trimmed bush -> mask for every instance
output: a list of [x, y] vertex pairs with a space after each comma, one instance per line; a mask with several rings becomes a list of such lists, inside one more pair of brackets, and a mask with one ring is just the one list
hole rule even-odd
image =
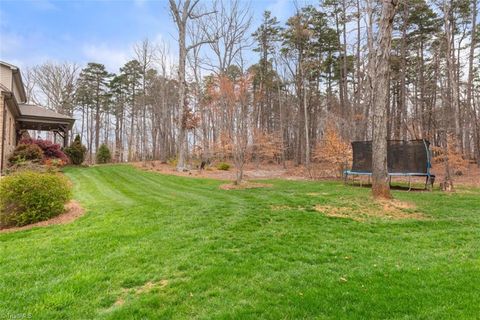
[[42, 149], [44, 157], [44, 159], [50, 159], [54, 158], [59, 159], [63, 161], [63, 163], [67, 164], [69, 160], [65, 153], [61, 150], [61, 146], [59, 144], [55, 144], [49, 140], [37, 139], [27, 138], [25, 138], [20, 141], [20, 144], [34, 144], [38, 146]]
[[22, 163], [26, 161], [39, 162], [43, 159], [43, 152], [41, 148], [37, 145], [33, 144], [19, 144], [15, 149], [12, 154], [9, 158], [9, 162], [13, 165]]
[[85, 155], [87, 150], [85, 146], [81, 144], [81, 139], [79, 135], [77, 135], [71, 145], [64, 150], [66, 155], [69, 157], [71, 163], [75, 165], [81, 165], [85, 159]]
[[21, 171], [5, 177], [0, 180], [0, 227], [15, 226], [21, 226], [46, 220], [60, 214], [64, 211], [64, 206], [71, 196], [71, 189], [70, 184], [66, 177], [60, 174], [42, 173], [30, 171]]
[[217, 169], [220, 170], [228, 171], [230, 169], [230, 165], [228, 163], [222, 162], [217, 165]]
[[102, 144], [99, 148], [96, 157], [96, 161], [98, 164], [102, 164], [109, 163], [111, 160], [111, 154], [109, 148], [104, 144]]

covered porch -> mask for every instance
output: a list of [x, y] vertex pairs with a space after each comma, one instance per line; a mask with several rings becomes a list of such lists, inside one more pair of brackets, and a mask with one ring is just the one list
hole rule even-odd
[[[75, 119], [71, 117], [46, 109], [34, 105], [26, 104], [19, 104], [20, 115], [17, 119], [16, 133], [17, 135], [17, 144], [20, 139], [23, 132], [27, 130], [33, 130], [54, 132], [54, 143], [61, 143], [65, 148], [68, 144], [69, 138], [69, 133], [73, 126]], [[56, 140], [61, 139], [60, 142]]]

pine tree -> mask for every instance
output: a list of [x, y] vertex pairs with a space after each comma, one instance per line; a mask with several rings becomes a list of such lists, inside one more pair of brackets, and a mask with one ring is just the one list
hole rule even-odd
[[90, 107], [94, 108], [95, 125], [95, 150], [98, 151], [100, 139], [101, 115], [105, 106], [106, 99], [105, 99], [108, 92], [108, 79], [110, 75], [103, 64], [95, 63], [88, 63], [87, 67], [81, 71], [79, 81], [83, 90], [83, 95], [89, 96], [88, 102], [91, 103]]

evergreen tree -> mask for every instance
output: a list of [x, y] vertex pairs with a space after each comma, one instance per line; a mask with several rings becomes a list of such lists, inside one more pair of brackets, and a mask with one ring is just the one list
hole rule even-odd
[[99, 164], [103, 164], [111, 162], [111, 154], [109, 149], [106, 144], [101, 144], [96, 155], [96, 163]]
[[70, 158], [72, 164], [76, 165], [80, 165], [84, 162], [85, 156], [87, 150], [85, 146], [81, 143], [81, 140], [80, 135], [77, 134], [74, 140], [71, 145], [64, 150], [65, 154]]

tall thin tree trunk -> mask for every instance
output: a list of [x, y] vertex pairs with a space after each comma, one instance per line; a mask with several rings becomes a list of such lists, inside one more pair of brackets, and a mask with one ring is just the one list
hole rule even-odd
[[398, 3], [398, 0], [383, 0], [382, 14], [380, 20], [378, 39], [378, 45], [375, 59], [374, 92], [373, 114], [372, 169], [372, 193], [375, 198], [391, 198], [387, 162], [387, 123], [389, 68], [389, 61], [392, 35], [393, 21]]
[[[468, 65], [468, 72], [467, 95], [467, 103], [468, 113], [471, 117], [475, 124], [472, 129], [474, 132], [474, 141], [478, 140], [478, 124], [476, 120], [476, 115], [474, 101], [472, 92], [473, 90], [473, 83], [474, 73], [473, 66], [475, 50], [476, 42], [476, 28], [477, 4], [478, 0], [473, 0], [472, 7], [471, 41], [470, 45]], [[474, 148], [476, 151], [477, 162], [480, 166], [480, 150], [478, 150], [478, 145], [474, 144]]]

